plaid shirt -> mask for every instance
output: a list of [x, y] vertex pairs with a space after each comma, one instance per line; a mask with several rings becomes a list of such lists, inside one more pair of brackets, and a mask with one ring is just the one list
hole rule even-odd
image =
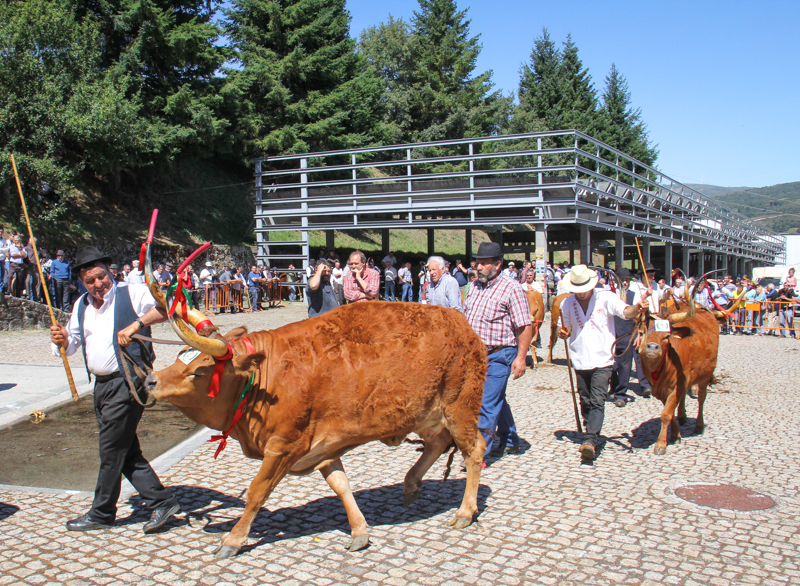
[[478, 280], [473, 281], [467, 292], [465, 302], [465, 311], [468, 322], [487, 347], [496, 347], [517, 346], [516, 329], [532, 324], [529, 306], [526, 295], [519, 283], [499, 274], [484, 287]]
[[360, 293], [366, 293], [372, 295], [376, 300], [379, 293], [380, 275], [377, 270], [365, 267], [363, 279], [367, 284], [367, 291], [363, 290], [354, 275], [353, 271], [349, 271], [344, 277], [343, 282], [343, 289], [345, 298], [350, 301], [368, 301], [368, 299], [357, 299]]

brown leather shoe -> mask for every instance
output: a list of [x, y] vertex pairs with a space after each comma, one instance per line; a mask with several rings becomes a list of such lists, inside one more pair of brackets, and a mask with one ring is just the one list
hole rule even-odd
[[583, 460], [593, 460], [595, 457], [595, 448], [593, 444], [587, 442], [581, 445], [580, 450], [581, 456]]

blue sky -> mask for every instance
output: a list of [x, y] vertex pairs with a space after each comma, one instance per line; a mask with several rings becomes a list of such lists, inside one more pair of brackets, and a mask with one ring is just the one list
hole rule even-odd
[[[800, 1], [745, 2], [740, 0], [716, 1], [609, 1], [459, 0], [459, 8], [468, 8], [472, 35], [479, 34], [483, 45], [477, 71], [494, 70], [493, 82], [506, 94], [517, 89], [520, 65], [528, 60], [534, 40], [545, 26], [559, 45], [570, 32], [599, 92], [613, 62], [628, 80], [634, 107], [640, 107], [652, 139], [660, 148], [657, 165], [662, 172], [682, 182], [755, 187], [800, 180]], [[389, 14], [409, 20], [418, 6], [417, 0], [346, 0], [352, 17], [351, 35], [357, 37], [364, 28], [386, 21]]]

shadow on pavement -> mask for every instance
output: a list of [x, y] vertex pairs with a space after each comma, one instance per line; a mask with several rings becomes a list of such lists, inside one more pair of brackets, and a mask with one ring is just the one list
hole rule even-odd
[[[393, 525], [427, 519], [451, 510], [454, 515], [461, 503], [466, 482], [463, 478], [445, 480], [423, 480], [418, 500], [407, 508], [403, 507], [403, 483], [353, 492], [355, 498], [369, 526]], [[337, 496], [331, 495], [298, 506], [267, 509], [271, 503], [267, 501], [251, 527], [250, 538], [257, 540], [242, 548], [241, 552], [246, 552], [271, 543], [336, 530], [343, 532], [342, 543], [349, 539], [350, 529], [344, 507]], [[204, 532], [216, 534], [230, 532], [237, 522], [245, 506], [245, 501], [210, 489], [182, 486], [171, 487], [183, 510], [170, 525], [175, 526], [198, 520], [206, 521]], [[483, 511], [491, 490], [488, 486], [480, 484], [478, 494], [478, 514]], [[149, 511], [141, 510], [124, 521], [142, 522], [149, 518]], [[142, 505], [137, 496], [130, 503]]]
[[8, 390], [13, 388], [17, 386], [17, 384], [15, 383], [0, 383], [0, 392]]
[[9, 517], [13, 516], [14, 514], [20, 510], [18, 506], [6, 503], [0, 502], [0, 521], [4, 520]]

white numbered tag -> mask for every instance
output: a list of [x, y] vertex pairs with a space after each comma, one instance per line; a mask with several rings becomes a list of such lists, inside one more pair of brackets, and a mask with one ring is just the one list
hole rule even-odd
[[184, 352], [178, 357], [183, 363], [187, 365], [200, 355], [201, 353], [200, 351], [193, 349]]
[[667, 320], [655, 320], [655, 332], [670, 332], [670, 322]]

